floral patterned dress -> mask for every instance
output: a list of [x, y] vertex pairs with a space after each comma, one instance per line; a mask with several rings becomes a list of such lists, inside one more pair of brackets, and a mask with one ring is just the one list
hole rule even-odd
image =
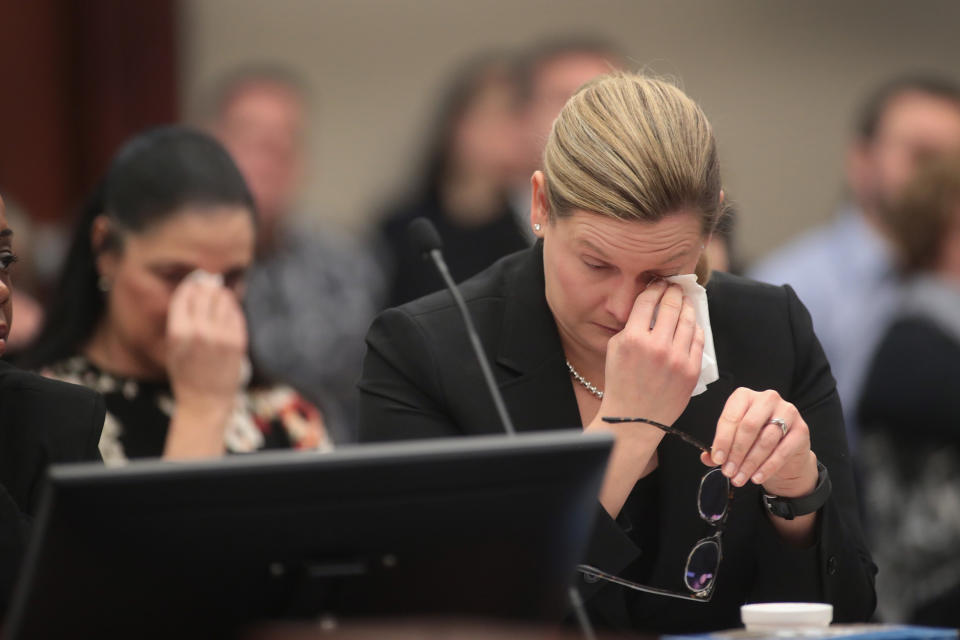
[[[99, 446], [106, 465], [122, 465], [131, 459], [162, 456], [174, 404], [170, 383], [143, 381], [118, 376], [102, 371], [83, 356], [75, 356], [45, 368], [41, 373], [48, 377], [84, 386], [101, 393], [105, 397], [107, 412]], [[319, 411], [303, 399], [291, 388], [283, 386], [251, 387], [237, 394], [233, 411], [225, 432], [225, 446], [228, 453], [246, 453], [270, 449], [330, 450], [332, 446]]]

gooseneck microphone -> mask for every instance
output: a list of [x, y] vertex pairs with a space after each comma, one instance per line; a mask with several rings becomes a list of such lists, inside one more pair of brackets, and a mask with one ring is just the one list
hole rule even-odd
[[512, 437], [516, 433], [504, 402], [494, 379], [492, 371], [466, 305], [450, 273], [441, 253], [442, 241], [435, 227], [430, 220], [419, 216], [408, 225], [408, 235], [413, 245], [420, 254], [431, 259], [452, 295], [463, 319], [469, 338], [483, 374], [485, 381], [498, 413], [505, 432]]
[[[488, 388], [495, 405], [505, 432], [510, 436], [516, 436], [514, 428], [501, 395], [495, 381], [488, 361], [466, 305], [456, 284], [453, 280], [441, 253], [442, 241], [433, 223], [424, 217], [418, 217], [408, 225], [408, 235], [413, 245], [422, 256], [431, 259], [453, 297], [463, 319], [468, 335]], [[594, 632], [582, 600], [575, 586], [570, 585], [568, 592], [568, 597], [576, 620], [586, 640], [596, 640]]]

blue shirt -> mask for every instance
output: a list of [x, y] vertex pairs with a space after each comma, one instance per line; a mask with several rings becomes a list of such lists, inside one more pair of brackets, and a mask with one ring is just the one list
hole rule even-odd
[[749, 274], [752, 278], [774, 284], [790, 284], [811, 313], [815, 332], [821, 342], [836, 379], [851, 448], [855, 448], [857, 431], [855, 411], [865, 376], [876, 348], [897, 307], [900, 291], [891, 249], [878, 231], [871, 226], [860, 211], [848, 207], [831, 223], [815, 229], [775, 252], [754, 267]]

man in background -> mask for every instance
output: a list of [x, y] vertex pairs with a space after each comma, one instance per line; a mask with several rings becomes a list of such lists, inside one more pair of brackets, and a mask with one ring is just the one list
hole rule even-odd
[[751, 277], [776, 284], [791, 284], [811, 313], [815, 330], [831, 363], [844, 411], [851, 447], [856, 445], [855, 412], [865, 373], [878, 341], [899, 301], [895, 256], [878, 212], [895, 201], [919, 164], [928, 158], [960, 149], [960, 86], [940, 77], [911, 76], [896, 79], [880, 87], [864, 104], [846, 158], [846, 178], [852, 202], [845, 206], [833, 222], [814, 230], [770, 255], [750, 272]]
[[307, 141], [307, 95], [299, 79], [284, 69], [261, 67], [237, 71], [220, 83], [214, 100], [211, 129], [231, 153], [249, 185], [258, 208], [258, 238], [256, 262], [248, 275], [245, 304], [250, 330], [251, 351], [256, 366], [272, 378], [294, 386], [322, 409], [327, 427], [337, 442], [355, 438], [356, 383], [364, 350], [364, 335], [380, 303], [383, 279], [369, 251], [344, 234], [293, 214], [304, 170]]

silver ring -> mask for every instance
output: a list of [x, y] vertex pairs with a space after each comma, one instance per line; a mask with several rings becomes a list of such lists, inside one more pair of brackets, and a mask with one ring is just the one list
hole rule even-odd
[[771, 418], [767, 424], [772, 424], [777, 426], [781, 429], [782, 437], [786, 435], [788, 431], [788, 427], [785, 421], [781, 418]]

